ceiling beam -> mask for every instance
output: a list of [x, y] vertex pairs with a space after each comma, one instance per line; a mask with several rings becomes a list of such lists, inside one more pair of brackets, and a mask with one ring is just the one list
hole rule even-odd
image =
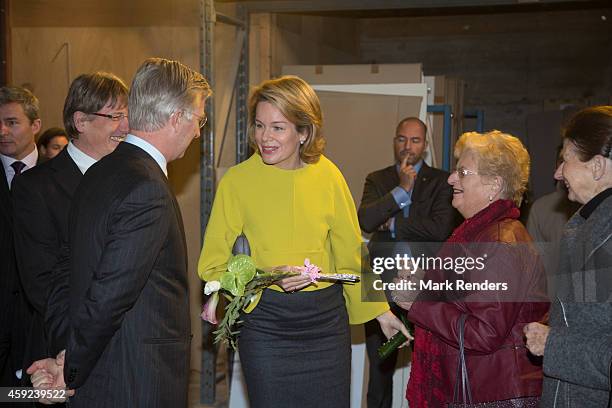
[[510, 7], [535, 6], [549, 8], [557, 6], [565, 8], [570, 5], [577, 8], [609, 7], [609, 1], [603, 0], [266, 0], [238, 1], [251, 12], [300, 13], [337, 13], [345, 11], [383, 11], [390, 12], [404, 10], [419, 10], [446, 9]]

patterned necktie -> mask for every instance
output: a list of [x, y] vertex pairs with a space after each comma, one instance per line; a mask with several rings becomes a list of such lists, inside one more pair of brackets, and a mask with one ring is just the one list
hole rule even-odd
[[15, 171], [15, 175], [19, 175], [26, 166], [26, 164], [20, 161], [16, 161], [11, 164], [11, 166]]

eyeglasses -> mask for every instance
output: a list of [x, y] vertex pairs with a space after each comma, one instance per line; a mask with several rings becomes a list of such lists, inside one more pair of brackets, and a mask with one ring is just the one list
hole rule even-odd
[[478, 173], [476, 172], [463, 167], [459, 167], [453, 171], [458, 174], [456, 175], [461, 179], [469, 175], [478, 175]]
[[198, 120], [198, 125], [201, 130], [205, 125], [207, 122], [207, 116], [201, 116], [191, 111], [186, 110], [184, 111], [188, 113], [191, 115], [195, 116]]
[[124, 118], [128, 119], [128, 115], [124, 113], [105, 114], [96, 112], [94, 113], [89, 113], [89, 114], [107, 118], [112, 120], [113, 121], [119, 121], [123, 119]]

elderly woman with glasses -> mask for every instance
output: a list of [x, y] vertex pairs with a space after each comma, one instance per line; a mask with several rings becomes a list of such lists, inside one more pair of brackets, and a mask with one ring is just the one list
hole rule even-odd
[[563, 160], [555, 174], [556, 179], [564, 182], [568, 189], [568, 198], [584, 206], [568, 221], [561, 241], [560, 262], [554, 278], [556, 296], [552, 305], [548, 325], [535, 322], [528, 324], [525, 329], [527, 347], [534, 355], [543, 356], [544, 382], [542, 407], [611, 407], [612, 400], [612, 216], [612, 106], [599, 106], [585, 109], [577, 113], [568, 124], [564, 132]]
[[[541, 394], [542, 368], [530, 357], [523, 340], [523, 328], [526, 323], [543, 319], [548, 309], [544, 271], [529, 235], [519, 220], [519, 206], [528, 181], [530, 161], [528, 152], [516, 137], [496, 131], [483, 134], [466, 132], [457, 143], [454, 154], [458, 159], [457, 168], [448, 179], [453, 188], [452, 204], [466, 220], [454, 231], [436, 257], [446, 261], [450, 258], [456, 262], [427, 271], [420, 281], [444, 283], [446, 291], [435, 290], [436, 286], [424, 286], [414, 303], [403, 301], [398, 304], [408, 310], [408, 318], [415, 323], [415, 338], [412, 369], [407, 391], [410, 407], [444, 407], [453, 405], [471, 407], [535, 407]], [[473, 258], [475, 262], [471, 270], [463, 260]]]

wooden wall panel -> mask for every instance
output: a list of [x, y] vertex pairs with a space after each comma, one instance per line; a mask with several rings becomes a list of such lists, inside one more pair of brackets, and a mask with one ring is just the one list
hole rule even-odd
[[160, 27], [110, 28], [98, 27], [84, 28], [39, 27], [35, 28], [16, 28], [12, 30], [13, 40], [12, 52], [13, 84], [30, 83], [41, 102], [43, 128], [62, 125], [61, 112], [69, 84], [80, 73], [101, 70], [111, 71], [119, 76], [129, 85], [136, 69], [145, 58], [155, 56], [177, 59], [193, 68], [198, 70], [198, 32], [196, 28], [188, 27]]
[[114, 27], [155, 26], [199, 26], [199, 0], [104, 0], [12, 0], [15, 5], [12, 17], [13, 26], [18, 27], [93, 27], [110, 26]]
[[273, 22], [271, 13], [253, 13], [250, 17], [249, 46], [249, 79], [250, 85], [257, 85], [262, 81], [271, 78], [271, 62], [273, 53], [272, 48], [274, 41], [272, 41], [273, 29]]
[[346, 180], [357, 208], [361, 199], [366, 176], [370, 173], [393, 164], [393, 140], [396, 124], [403, 118], [407, 116], [418, 116], [421, 98], [416, 97], [317, 91], [324, 115], [324, 122], [323, 133], [327, 143], [324, 154], [339, 168]]

